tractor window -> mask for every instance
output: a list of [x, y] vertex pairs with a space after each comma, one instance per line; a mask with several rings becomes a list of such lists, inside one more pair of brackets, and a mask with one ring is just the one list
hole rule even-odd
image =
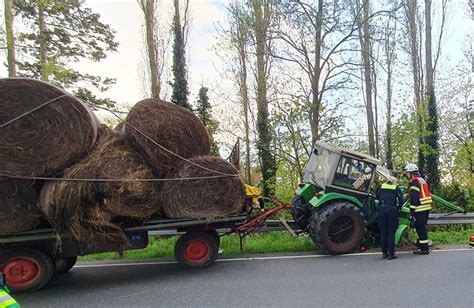
[[373, 166], [362, 161], [355, 159], [347, 157], [341, 156], [340, 160], [335, 173], [333, 181], [333, 185], [351, 189], [354, 189], [367, 192], [369, 189], [370, 181], [372, 177], [373, 171]]

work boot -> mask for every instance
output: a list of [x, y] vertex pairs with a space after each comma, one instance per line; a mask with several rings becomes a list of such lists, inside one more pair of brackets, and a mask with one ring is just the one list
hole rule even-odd
[[390, 255], [388, 258], [388, 260], [398, 259], [397, 258], [399, 257], [397, 255], [393, 254], [394, 255]]
[[412, 252], [415, 254], [418, 255], [429, 255], [429, 251], [425, 250], [416, 250]]
[[385, 259], [389, 258], [389, 254], [384, 252], [383, 255], [383, 259]]

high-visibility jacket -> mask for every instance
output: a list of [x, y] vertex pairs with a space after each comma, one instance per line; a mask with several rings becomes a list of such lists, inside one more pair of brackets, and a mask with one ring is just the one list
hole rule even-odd
[[380, 188], [376, 193], [376, 197], [379, 201], [380, 206], [381, 205], [392, 206], [397, 208], [401, 208], [403, 204], [403, 194], [399, 187], [396, 185], [385, 183], [383, 183]]
[[2, 288], [0, 288], [0, 308], [20, 308], [20, 306], [16, 301], [16, 300], [12, 298], [6, 290]]
[[431, 195], [430, 191], [426, 182], [422, 177], [417, 176], [413, 176], [409, 184], [410, 211], [419, 212], [427, 211], [431, 210], [433, 201]]

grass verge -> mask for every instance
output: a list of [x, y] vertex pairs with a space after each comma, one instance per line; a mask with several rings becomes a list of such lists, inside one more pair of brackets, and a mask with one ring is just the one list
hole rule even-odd
[[[319, 251], [308, 235], [304, 235], [294, 238], [285, 231], [274, 231], [276, 232], [260, 233], [250, 236], [245, 239], [245, 248], [244, 253], [288, 252]], [[150, 237], [148, 246], [144, 249], [127, 251], [121, 256], [117, 253], [111, 252], [90, 255], [78, 258], [81, 261], [112, 260], [121, 259], [141, 259], [165, 257], [174, 257], [174, 246], [178, 237], [174, 236], [165, 238], [161, 237]], [[434, 245], [467, 245], [469, 235], [474, 235], [474, 229], [472, 226], [468, 229], [463, 229], [447, 231], [435, 231], [429, 233], [429, 237], [434, 243]], [[241, 254], [238, 234], [232, 234], [232, 235], [221, 237], [221, 248], [224, 250], [222, 255], [237, 255]], [[416, 233], [413, 229], [410, 233], [409, 238], [412, 242], [416, 240]]]

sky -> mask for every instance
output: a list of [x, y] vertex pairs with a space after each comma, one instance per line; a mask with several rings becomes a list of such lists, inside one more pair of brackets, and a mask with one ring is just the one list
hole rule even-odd
[[[83, 61], [74, 65], [82, 71], [103, 76], [116, 78], [117, 82], [109, 91], [102, 95], [108, 97], [122, 104], [132, 105], [145, 97], [142, 74], [144, 48], [143, 35], [143, 17], [136, 0], [86, 0], [86, 4], [95, 12], [100, 13], [102, 22], [109, 24], [116, 32], [116, 40], [119, 44], [118, 51], [110, 54], [107, 58], [97, 63]], [[225, 81], [219, 73], [223, 63], [212, 49], [216, 43], [216, 25], [225, 20], [225, 5], [229, 0], [190, 0], [191, 30], [188, 43], [188, 60], [190, 91], [190, 100], [195, 101], [200, 85], [211, 87], [209, 94], [212, 103], [224, 100], [220, 95], [223, 90], [216, 87], [224, 88]], [[443, 45], [443, 52], [440, 65], [444, 62], [447, 67], [452, 66], [462, 58], [462, 48], [466, 43], [466, 35], [473, 32], [473, 22], [465, 15], [460, 7], [466, 7], [467, 0], [450, 0], [450, 13]], [[160, 21], [171, 30], [171, 24], [173, 0], [162, 0], [159, 15]], [[8, 75], [3, 64], [0, 68], [0, 77]], [[0, 53], [0, 61], [5, 62], [6, 57], [4, 53]]]

